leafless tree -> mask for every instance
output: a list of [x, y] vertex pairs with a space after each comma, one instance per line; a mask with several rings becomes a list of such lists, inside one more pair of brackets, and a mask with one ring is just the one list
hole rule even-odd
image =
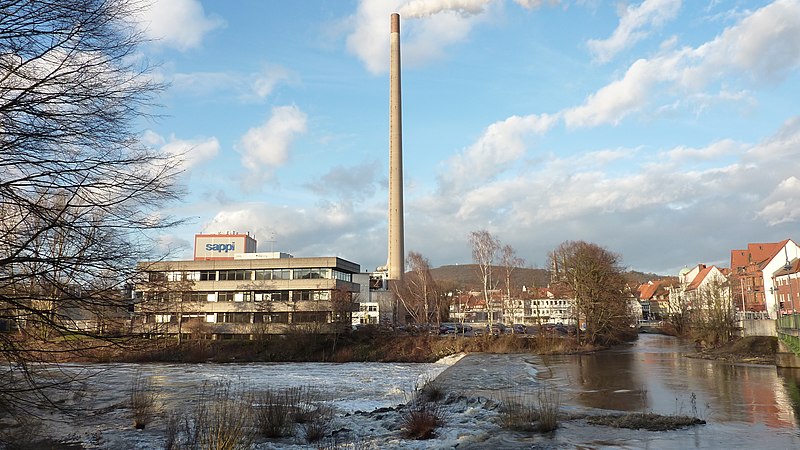
[[[42, 352], [58, 337], [74, 333], [97, 337], [98, 333], [77, 329], [64, 307], [68, 300], [73, 310], [115, 308], [125, 300], [120, 293], [133, 279], [137, 259], [153, 259], [153, 231], [173, 226], [176, 221], [159, 213], [167, 202], [182, 195], [176, 184], [180, 161], [147, 148], [140, 143], [138, 126], [152, 113], [153, 100], [161, 87], [149, 75], [150, 68], [137, 49], [142, 40], [131, 21], [133, 11], [140, 6], [136, 0], [0, 0], [0, 197], [0, 312], [19, 330], [19, 334], [0, 334], [0, 359], [4, 360], [0, 402], [18, 405], [32, 392], [41, 393], [34, 377], [27, 377], [30, 362], [43, 358], [58, 359], [58, 352]], [[99, 341], [61, 340], [81, 348]]]
[[696, 339], [714, 347], [727, 343], [732, 339], [736, 326], [735, 308], [733, 307], [729, 281], [720, 277], [713, 279], [705, 285], [699, 288], [694, 299], [694, 303], [691, 313], [692, 336]]
[[500, 245], [500, 240], [493, 235], [487, 230], [484, 229], [472, 232], [471, 231], [469, 240], [472, 247], [472, 256], [473, 260], [478, 266], [480, 278], [482, 282], [484, 299], [487, 309], [489, 323], [493, 322], [493, 311], [490, 290], [494, 289], [495, 285], [492, 271]]
[[503, 267], [504, 281], [506, 292], [506, 301], [504, 301], [504, 307], [510, 307], [512, 315], [522, 307], [521, 303], [513, 299], [512, 298], [512, 283], [511, 281], [512, 275], [515, 269], [523, 267], [525, 264], [525, 260], [517, 255], [516, 250], [509, 245], [504, 245], [501, 250], [501, 263]]
[[595, 244], [582, 241], [567, 241], [558, 246], [550, 255], [554, 282], [564, 287], [574, 295], [578, 320], [585, 320], [586, 328], [584, 338], [587, 342], [605, 344], [618, 342], [629, 330], [629, 325], [632, 321], [624, 293], [625, 282], [619, 262], [619, 256]]
[[438, 326], [441, 321], [442, 313], [442, 299], [439, 293], [438, 287], [430, 272], [430, 262], [420, 253], [412, 251], [408, 254], [406, 262], [411, 271], [404, 275], [402, 282], [395, 284], [395, 294], [401, 304], [416, 323], [434, 323]]

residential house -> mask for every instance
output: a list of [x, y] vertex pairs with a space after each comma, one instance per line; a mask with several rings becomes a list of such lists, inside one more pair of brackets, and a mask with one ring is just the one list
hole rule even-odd
[[773, 275], [787, 264], [800, 256], [800, 248], [791, 238], [775, 243], [749, 243], [746, 250], [731, 250], [731, 284], [734, 304], [738, 309], [748, 311], [766, 311], [772, 319], [778, 318], [780, 306], [777, 298]]
[[781, 315], [796, 313], [800, 308], [800, 259], [795, 258], [773, 273], [773, 286], [772, 290], [777, 302], [779, 310]]
[[642, 313], [643, 320], [662, 320], [668, 317], [671, 311], [668, 286], [670, 285], [670, 280], [654, 280], [640, 285], [638, 289], [638, 298], [641, 305]]

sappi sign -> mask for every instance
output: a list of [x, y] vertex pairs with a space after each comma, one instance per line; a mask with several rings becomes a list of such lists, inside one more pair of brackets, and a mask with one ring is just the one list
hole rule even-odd
[[256, 241], [248, 235], [234, 234], [199, 234], [195, 236], [195, 259], [200, 260], [210, 259], [213, 260], [230, 260], [234, 259], [234, 255], [256, 251]]
[[207, 252], [211, 252], [226, 253], [235, 251], [235, 242], [229, 243], [210, 243], [205, 245], [205, 249]]

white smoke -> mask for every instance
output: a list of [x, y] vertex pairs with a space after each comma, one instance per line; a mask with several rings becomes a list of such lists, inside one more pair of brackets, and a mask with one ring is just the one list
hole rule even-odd
[[[399, 8], [398, 11], [403, 18], [418, 18], [430, 16], [441, 12], [450, 11], [456, 12], [465, 16], [476, 15], [483, 13], [486, 6], [491, 3], [500, 0], [411, 0]], [[515, 3], [527, 9], [534, 9], [539, 7], [546, 2], [552, 5], [559, 3], [561, 0], [514, 0]]]
[[400, 7], [398, 11], [403, 18], [419, 18], [433, 15], [445, 11], [454, 11], [464, 15], [476, 15], [482, 13], [486, 5], [495, 0], [413, 0]]

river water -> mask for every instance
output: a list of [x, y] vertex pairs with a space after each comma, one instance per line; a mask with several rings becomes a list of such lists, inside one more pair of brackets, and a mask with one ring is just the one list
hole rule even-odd
[[[309, 386], [327, 394], [324, 400], [338, 412], [331, 422], [332, 430], [347, 430], [358, 445], [335, 448], [383, 449], [388, 448], [416, 449], [437, 448], [479, 449], [532, 448], [619, 448], [640, 449], [731, 448], [800, 449], [800, 371], [780, 370], [772, 366], [736, 364], [685, 357], [694, 350], [675, 338], [656, 335], [642, 335], [634, 344], [587, 355], [474, 354], [430, 364], [358, 363], [334, 364], [311, 363], [183, 364], [111, 364], [63, 366], [58, 370], [88, 375], [82, 395], [65, 394], [65, 399], [86, 413], [67, 417], [52, 416], [53, 425], [44, 429], [56, 438], [80, 443], [85, 449], [163, 449], [166, 418], [197, 394], [205, 383], [222, 380], [251, 389]], [[535, 398], [540, 391], [557, 392], [565, 413], [649, 412], [698, 416], [708, 424], [661, 433], [587, 425], [585, 420], [564, 420], [555, 432], [548, 434], [507, 432], [499, 425], [497, 401], [510, 396]], [[445, 406], [446, 421], [433, 441], [408, 441], [399, 437], [399, 420], [392, 413], [375, 415], [358, 413], [405, 403], [414, 387], [434, 377], [447, 391], [459, 393], [462, 400]], [[161, 398], [162, 412], [145, 431], [132, 429], [127, 401], [130, 383], [136, 372], [152, 378]], [[256, 449], [318, 448], [296, 440], [257, 443]]]
[[459, 385], [466, 391], [490, 397], [514, 394], [534, 393], [538, 388], [559, 391], [563, 410], [570, 412], [651, 412], [669, 415], [693, 415], [705, 420], [707, 424], [676, 431], [662, 432], [638, 431], [589, 426], [584, 423], [567, 421], [550, 437], [504, 434], [482, 444], [491, 444], [498, 448], [514, 448], [528, 446], [567, 448], [733, 448], [800, 449], [800, 371], [777, 369], [773, 366], [742, 364], [687, 358], [694, 350], [674, 337], [642, 334], [632, 345], [586, 355], [537, 356], [533, 355], [495, 355], [467, 356], [440, 376], [440, 380]]

